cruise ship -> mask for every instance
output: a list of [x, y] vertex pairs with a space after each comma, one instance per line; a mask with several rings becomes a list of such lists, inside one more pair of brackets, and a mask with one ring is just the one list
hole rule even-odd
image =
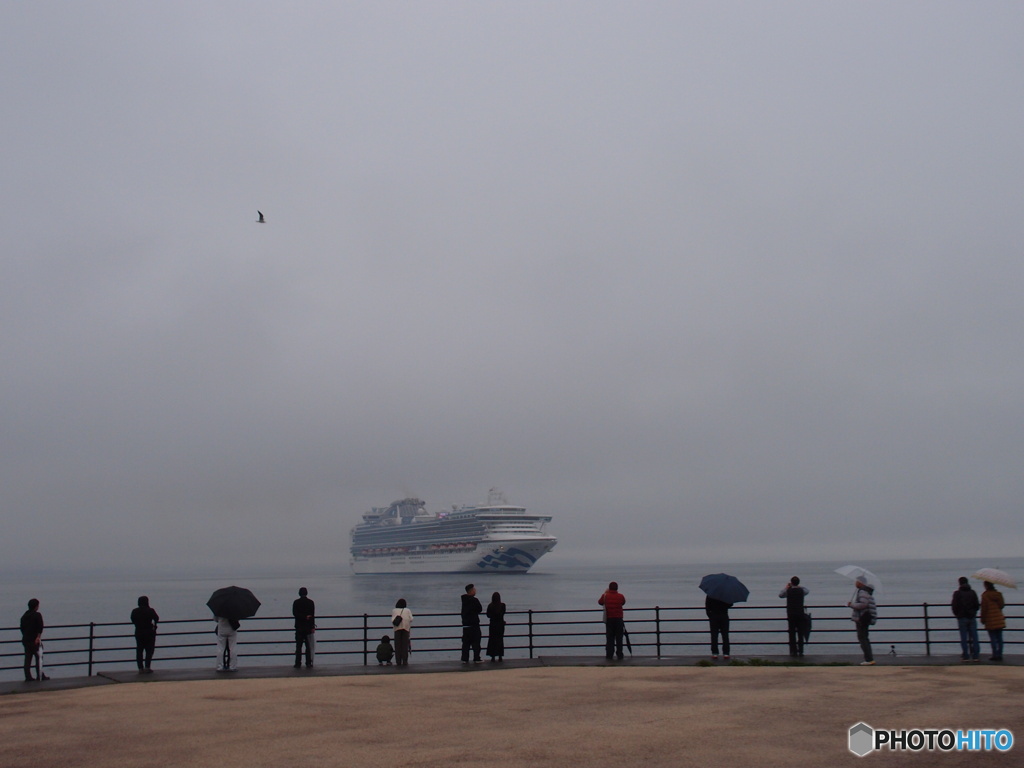
[[557, 539], [544, 531], [552, 517], [530, 513], [523, 507], [509, 504], [500, 493], [492, 488], [486, 505], [468, 505], [454, 508], [446, 512], [429, 512], [419, 498], [405, 498], [363, 514], [363, 522], [351, 530], [350, 562], [354, 574], [368, 574], [476, 572], [499, 573], [524, 573], [556, 545]]

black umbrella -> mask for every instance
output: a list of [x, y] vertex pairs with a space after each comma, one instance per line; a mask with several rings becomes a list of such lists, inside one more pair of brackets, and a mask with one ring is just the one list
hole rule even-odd
[[240, 620], [255, 615], [261, 604], [249, 589], [234, 586], [229, 586], [215, 591], [206, 604], [216, 616], [227, 619]]
[[631, 656], [633, 655], [633, 651], [628, 631], [623, 623], [623, 634], [625, 643], [629, 651]]

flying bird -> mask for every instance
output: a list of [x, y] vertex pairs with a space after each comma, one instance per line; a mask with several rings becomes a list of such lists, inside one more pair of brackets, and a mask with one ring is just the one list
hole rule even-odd
[[259, 216], [257, 223], [266, 223], [265, 220], [264, 215], [258, 210], [257, 212]]

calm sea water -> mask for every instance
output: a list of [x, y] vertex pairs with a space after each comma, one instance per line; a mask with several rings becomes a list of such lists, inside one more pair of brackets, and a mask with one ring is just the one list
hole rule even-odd
[[[29, 579], [6, 577], [0, 585], [0, 627], [15, 627], [29, 597], [38, 597], [48, 625], [127, 621], [139, 595], [145, 594], [164, 620], [205, 618], [210, 614], [204, 604], [213, 590], [233, 583], [250, 589], [262, 600], [261, 617], [288, 616], [299, 586], [307, 586], [320, 615], [389, 613], [397, 598], [404, 597], [415, 613], [457, 613], [464, 584], [473, 579], [484, 604], [495, 590], [500, 592], [510, 611], [591, 608], [610, 580], [616, 580], [631, 606], [683, 607], [703, 604], [704, 594], [697, 588], [703, 574], [724, 571], [738, 576], [751, 590], [748, 606], [779, 606], [778, 593], [793, 574], [811, 591], [807, 602], [816, 605], [845, 605], [852, 593], [852, 582], [834, 572], [841, 562], [751, 563], [721, 565], [654, 564], [609, 566], [560, 564], [553, 560], [526, 574], [504, 575], [432, 574], [355, 576], [344, 569], [285, 573], [247, 573], [152, 577], [127, 572], [103, 576], [83, 574], [57, 574]], [[983, 567], [999, 567], [1024, 581], [1024, 557], [992, 563], [979, 559], [868, 561], [856, 563], [873, 571], [883, 583], [876, 595], [879, 604], [947, 604], [959, 578]], [[1006, 589], [1008, 601], [1015, 601], [1016, 591]]]
[[[681, 564], [571, 565], [545, 559], [529, 574], [499, 575], [440, 574], [355, 576], [345, 569], [266, 573], [254, 572], [149, 577], [138, 574], [55, 574], [32, 577], [5, 577], [0, 584], [0, 640], [12, 642], [21, 637], [15, 628], [29, 598], [38, 597], [47, 625], [127, 622], [139, 595], [146, 594], [164, 621], [209, 618], [205, 602], [214, 589], [234, 583], [251, 589], [263, 603], [258, 618], [287, 617], [300, 586], [307, 586], [321, 616], [363, 614], [388, 615], [398, 597], [405, 597], [414, 614], [457, 614], [465, 582], [475, 581], [480, 599], [486, 604], [494, 591], [500, 592], [510, 611], [592, 609], [610, 580], [617, 580], [630, 608], [681, 608], [703, 606], [704, 594], [697, 588], [703, 574], [724, 571], [738, 576], [752, 591], [747, 606], [782, 608], [778, 593], [793, 574], [809, 589], [808, 606], [844, 606], [853, 593], [852, 582], [834, 572], [843, 562], [767, 563], [737, 563], [718, 566]], [[942, 616], [960, 577], [984, 567], [998, 567], [1024, 581], [1024, 557], [993, 562], [980, 559], [952, 559], [858, 562], [878, 576], [882, 586], [875, 594], [883, 617], [887, 606], [928, 604], [937, 606], [934, 615]], [[1005, 589], [1008, 604], [1024, 602], [1017, 590]]]

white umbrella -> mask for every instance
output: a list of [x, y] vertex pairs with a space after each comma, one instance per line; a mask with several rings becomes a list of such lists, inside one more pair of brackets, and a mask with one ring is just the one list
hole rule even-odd
[[853, 580], [858, 581], [872, 587], [876, 591], [880, 591], [882, 587], [880, 580], [870, 571], [860, 566], [852, 565], [848, 565], [836, 569], [835, 572]]
[[1017, 585], [1013, 578], [1003, 571], [991, 568], [984, 568], [972, 574], [972, 578], [997, 584], [1016, 589]]

